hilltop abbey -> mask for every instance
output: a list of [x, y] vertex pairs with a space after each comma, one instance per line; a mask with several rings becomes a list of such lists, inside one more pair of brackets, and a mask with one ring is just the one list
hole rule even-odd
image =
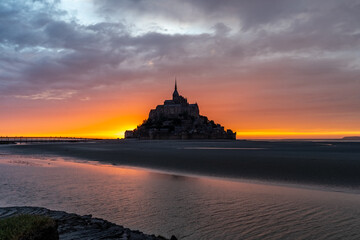
[[199, 115], [199, 108], [197, 104], [189, 104], [186, 98], [185, 98], [178, 93], [176, 79], [175, 81], [175, 88], [173, 94], [172, 100], [165, 100], [163, 105], [159, 105], [150, 111], [149, 116], [143, 123], [133, 130], [129, 130], [125, 132], [125, 138], [156, 139], [229, 139], [236, 140], [236, 133], [229, 129], [225, 131], [223, 126], [214, 123], [214, 121], [209, 121], [207, 117]]

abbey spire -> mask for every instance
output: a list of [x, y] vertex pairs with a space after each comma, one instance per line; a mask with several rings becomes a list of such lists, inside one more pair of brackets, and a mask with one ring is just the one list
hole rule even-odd
[[178, 99], [179, 98], [179, 94], [177, 90], [177, 81], [175, 77], [175, 88], [173, 94], [173, 100]]

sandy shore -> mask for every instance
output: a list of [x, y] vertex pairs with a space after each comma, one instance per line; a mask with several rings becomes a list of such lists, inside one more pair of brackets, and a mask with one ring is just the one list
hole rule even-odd
[[103, 162], [118, 165], [141, 167], [181, 173], [198, 174], [211, 176], [265, 180], [305, 184], [314, 184], [360, 188], [360, 142], [299, 142], [233, 141], [157, 141], [119, 140], [117, 141], [103, 141], [91, 143], [60, 143], [1, 146], [14, 153], [27, 154], [53, 154]]

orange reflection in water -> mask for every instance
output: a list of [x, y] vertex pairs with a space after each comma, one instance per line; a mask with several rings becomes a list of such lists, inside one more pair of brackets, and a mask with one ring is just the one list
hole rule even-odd
[[61, 157], [54, 157], [56, 156], [49, 157], [45, 157], [35, 156], [37, 157], [18, 155], [13, 155], [13, 154], [9, 156], [5, 154], [6, 155], [0, 155], [0, 164], [12, 165], [28, 167], [55, 167], [76, 168], [84, 170], [88, 172], [94, 172], [102, 174], [111, 175], [143, 176], [147, 173], [144, 169], [130, 167], [120, 166], [115, 166], [110, 164], [102, 163], [94, 161], [85, 161], [80, 160], [68, 159]]
[[141, 169], [122, 166], [116, 166], [109, 164], [101, 163], [94, 161], [77, 161], [77, 162], [65, 160], [63, 158], [59, 157], [54, 161], [51, 162], [56, 166], [61, 167], [80, 168], [84, 170], [89, 171], [95, 172], [108, 175], [123, 175], [121, 176], [127, 175], [138, 176], [142, 176], [146, 175], [146, 171], [145, 171]]

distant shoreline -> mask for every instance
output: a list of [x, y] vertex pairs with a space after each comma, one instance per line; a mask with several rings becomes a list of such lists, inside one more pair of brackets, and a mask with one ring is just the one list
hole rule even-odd
[[360, 140], [360, 136], [350, 136], [348, 137], [341, 138], [344, 140]]
[[16, 144], [16, 142], [12, 141], [0, 141], [0, 145], [5, 144]]

